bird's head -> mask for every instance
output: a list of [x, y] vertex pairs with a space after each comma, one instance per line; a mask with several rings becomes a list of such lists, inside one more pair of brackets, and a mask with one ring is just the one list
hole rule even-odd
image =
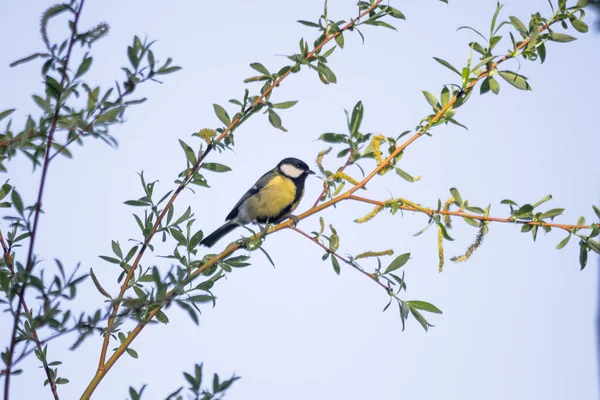
[[277, 169], [284, 175], [292, 179], [296, 179], [301, 177], [305, 179], [308, 174], [315, 174], [310, 169], [306, 163], [296, 158], [285, 158], [278, 164]]

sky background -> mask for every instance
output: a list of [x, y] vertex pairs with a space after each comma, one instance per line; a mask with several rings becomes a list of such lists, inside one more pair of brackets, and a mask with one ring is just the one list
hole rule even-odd
[[[289, 230], [270, 236], [265, 245], [277, 265], [276, 270], [258, 253], [251, 267], [235, 271], [216, 286], [217, 308], [204, 307], [199, 328], [181, 310], [169, 309], [170, 324], [147, 327], [132, 345], [140, 359], [123, 356], [97, 389], [94, 399], [126, 399], [128, 387], [148, 384], [144, 399], [162, 399], [185, 382], [181, 373], [204, 361], [206, 372], [242, 376], [229, 392], [227, 399], [437, 399], [597, 399], [599, 388], [595, 340], [598, 257], [591, 253], [587, 269], [579, 272], [577, 241], [560, 251], [554, 249], [565, 233], [539, 234], [536, 243], [517, 226], [493, 224], [481, 248], [464, 265], [447, 262], [443, 273], [438, 273], [435, 228], [416, 238], [412, 236], [428, 222], [423, 215], [382, 214], [366, 225], [351, 222], [372, 209], [366, 205], [346, 203], [321, 215], [340, 232], [342, 255], [392, 248], [399, 254], [411, 252], [412, 259], [405, 267], [408, 290], [403, 299], [430, 301], [445, 312], [429, 318], [435, 326], [426, 334], [412, 317], [403, 333], [397, 309], [381, 312], [388, 299], [381, 289], [356, 271], [342, 266], [341, 276], [336, 276], [318, 247]], [[40, 268], [52, 269], [55, 257], [71, 268], [81, 261], [82, 272], [93, 268], [105, 288], [116, 294], [118, 269], [97, 257], [110, 254], [111, 238], [129, 249], [128, 239], [141, 237], [125, 200], [141, 197], [138, 174], [141, 169], [165, 193], [185, 164], [178, 141], [203, 128], [220, 126], [211, 105], [243, 96], [243, 79], [255, 74], [247, 65], [257, 61], [274, 71], [288, 63], [281, 55], [295, 53], [301, 36], [312, 43], [317, 32], [294, 22], [299, 19], [316, 20], [322, 11], [321, 0], [288, 1], [172, 2], [103, 0], [87, 2], [81, 20], [82, 28], [108, 21], [111, 34], [93, 47], [94, 62], [86, 79], [106, 87], [123, 77], [119, 67], [127, 65], [126, 50], [134, 34], [158, 40], [153, 51], [161, 61], [169, 56], [185, 69], [164, 79], [164, 85], [148, 84], [135, 91], [150, 100], [128, 111], [127, 122], [112, 129], [120, 144], [117, 150], [90, 139], [84, 148], [73, 148], [74, 160], [59, 159], [51, 165], [36, 251], [46, 261]], [[521, 61], [519, 73], [529, 76], [532, 92], [520, 92], [502, 81], [500, 96], [474, 94], [455, 117], [470, 129], [441, 126], [409, 147], [399, 167], [423, 179], [411, 185], [391, 173], [369, 184], [369, 198], [403, 197], [430, 207], [449, 197], [448, 188], [456, 186], [471, 205], [491, 206], [492, 216], [507, 217], [509, 208], [498, 203], [505, 198], [532, 203], [551, 193], [554, 198], [547, 208], [566, 207], [560, 222], [575, 223], [581, 214], [594, 221], [591, 204], [598, 204], [598, 151], [600, 144], [595, 119], [599, 103], [600, 38], [597, 32], [582, 35], [568, 31], [581, 39], [569, 44], [548, 43], [546, 64]], [[213, 189], [184, 193], [176, 202], [177, 214], [192, 204], [198, 225], [207, 233], [219, 226], [239, 197], [265, 172], [286, 156], [300, 157], [314, 167], [315, 154], [328, 146], [315, 140], [324, 132], [346, 132], [344, 111], [362, 99], [365, 109], [362, 131], [394, 136], [413, 127], [431, 110], [420, 91], [438, 94], [443, 84], [456, 82], [456, 76], [431, 59], [434, 55], [462, 67], [475, 34], [455, 29], [468, 24], [487, 32], [497, 2], [452, 0], [449, 5], [431, 1], [390, 3], [405, 13], [408, 21], [393, 21], [399, 32], [365, 26], [365, 44], [357, 34], [347, 34], [345, 50], [336, 50], [328, 63], [339, 79], [336, 85], [323, 86], [313, 71], [305, 70], [286, 79], [273, 95], [272, 101], [300, 100], [296, 107], [280, 112], [287, 134], [270, 127], [265, 115], [256, 116], [237, 131], [235, 152], [212, 153], [208, 160], [227, 164], [234, 170], [226, 174], [206, 174]], [[42, 49], [38, 26], [41, 13], [55, 1], [0, 2], [0, 109], [17, 108], [13, 126], [21, 126], [28, 112], [37, 112], [30, 95], [41, 92], [40, 63], [32, 62], [11, 70], [8, 63]], [[49, 358], [63, 360], [59, 374], [72, 382], [59, 388], [63, 399], [78, 398], [96, 370], [101, 338], [88, 339], [77, 352], [66, 351], [74, 338], [57, 339], [49, 348]], [[12, 399], [49, 398], [42, 371], [33, 357], [21, 365], [29, 372], [12, 380]], [[8, 176], [29, 205], [33, 203], [39, 180], [21, 156], [10, 163]], [[501, 20], [513, 14], [525, 21], [536, 11], [551, 15], [546, 0], [506, 0]], [[460, 255], [475, 237], [475, 229], [455, 220], [454, 242], [446, 244], [446, 255]], [[104, 299], [88, 281], [73, 306], [77, 310], [98, 308]], [[330, 18], [347, 19], [355, 15], [355, 1], [330, 0]], [[299, 213], [311, 206], [321, 189], [321, 180], [310, 178]], [[7, 343], [12, 320], [0, 315], [0, 342]], [[142, 263], [169, 270], [165, 261], [146, 254]], [[300, 222], [306, 232], [318, 229], [317, 216]], [[500, 53], [510, 48], [508, 39], [496, 48]], [[171, 247], [157, 244], [157, 254], [167, 253]], [[513, 60], [506, 68], [517, 71], [519, 64]], [[329, 168], [338, 166], [331, 156]]]

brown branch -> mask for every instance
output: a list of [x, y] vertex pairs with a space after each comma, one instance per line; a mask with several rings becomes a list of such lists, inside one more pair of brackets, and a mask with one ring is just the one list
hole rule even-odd
[[367, 272], [355, 263], [351, 262], [352, 261], [346, 259], [335, 252], [330, 250], [327, 246], [323, 245], [317, 238], [312, 237], [303, 231], [299, 229], [292, 225], [288, 227], [305, 237], [319, 246], [327, 252], [336, 257], [340, 260], [349, 265], [369, 278], [375, 282], [385, 290], [389, 295], [390, 288], [383, 284], [379, 281], [376, 274], [371, 274]]
[[[1, 231], [0, 232], [0, 243], [3, 250], [3, 256], [8, 267], [10, 273], [14, 281], [18, 282], [17, 276], [15, 272], [13, 261], [11, 257], [10, 250], [5, 241]], [[51, 390], [55, 400], [59, 400], [56, 384], [52, 376], [52, 374], [45, 358], [42, 362]], [[36, 347], [41, 355], [43, 352], [43, 348], [35, 327], [31, 325], [32, 334]], [[30, 311], [24, 298], [20, 298], [25, 312], [29, 315]], [[6, 373], [7, 377], [6, 379], [8, 382], [8, 377], [10, 373], [7, 364]]]
[[[415, 207], [399, 205], [398, 208], [403, 210], [423, 213], [429, 216], [438, 215], [443, 215], [454, 216], [482, 221], [491, 222], [512, 223], [514, 224], [529, 225], [558, 228], [570, 231], [574, 229], [592, 229], [592, 226], [582, 225], [560, 224], [535, 221], [514, 220], [509, 218], [492, 217], [474, 214], [465, 213], [459, 210], [459, 211], [440, 210], [428, 208], [415, 208]], [[352, 195], [347, 199], [384, 207], [386, 202], [379, 201], [357, 196]]]
[[[120, 306], [120, 302], [129, 286], [129, 282], [149, 244], [159, 227], [164, 217], [178, 196], [188, 183], [202, 162], [211, 151], [213, 147], [209, 146], [189, 170], [184, 180], [177, 188], [160, 214], [143, 244], [125, 278], [114, 306], [112, 314], [108, 322], [102, 347], [97, 371], [81, 398], [89, 398], [101, 380], [116, 361], [124, 352], [130, 342], [126, 341], [120, 345], [107, 362], [105, 362], [112, 329]], [[241, 119], [257, 106], [262, 103], [264, 98], [287, 77], [292, 73], [290, 69], [273, 82], [246, 110], [241, 117], [236, 117], [214, 141], [219, 142], [240, 123]], [[356, 18], [349, 22], [338, 31], [329, 35], [306, 56], [304, 60], [311, 60], [328, 43], [347, 30], [353, 27], [358, 20], [368, 14], [380, 4], [383, 0], [377, 0]], [[146, 323], [140, 323], [128, 337], [133, 339], [142, 330]], [[149, 320], [163, 307], [161, 306], [151, 312]], [[238, 247], [230, 251], [235, 251]]]
[[[34, 264], [33, 260], [34, 248], [46, 179], [49, 166], [49, 160], [54, 134], [57, 128], [57, 123], [60, 110], [62, 105], [59, 97], [57, 102], [48, 136], [46, 145], [44, 163], [42, 169], [41, 177], [37, 201], [35, 205], [35, 211], [33, 228], [31, 232], [31, 236], [25, 271], [27, 277], [31, 274]], [[5, 400], [9, 400], [9, 387], [12, 364], [12, 360], [16, 343], [16, 336], [23, 304], [27, 280], [25, 280], [22, 285], [19, 294], [19, 300], [13, 323], [13, 329], [7, 357], [6, 368], [7, 374], [5, 382], [4, 395]], [[77, 26], [79, 19], [85, 0], [81, 0], [79, 8], [75, 13], [75, 17], [73, 23], [71, 36], [69, 42], [68, 48], [62, 70], [62, 75], [60, 85], [62, 90], [68, 78], [68, 67], [72, 50], [76, 41], [77, 31]], [[50, 385], [55, 387], [52, 377], [49, 376]]]
[[[513, 57], [515, 53], [529, 43], [529, 39], [525, 39], [513, 52], [506, 55], [492, 65], [469, 84], [462, 93], [456, 95], [435, 115], [431, 118], [427, 125], [420, 130], [397, 149], [357, 185], [337, 197], [310, 209], [298, 216], [298, 220], [302, 220], [344, 200], [351, 198], [356, 191], [363, 187], [380, 171], [386, 167], [407, 147], [431, 128], [433, 124], [439, 121], [453, 104], [458, 100], [458, 96], [471, 90], [480, 80], [484, 78], [501, 63]], [[172, 298], [177, 293], [175, 289], [167, 294], [159, 306], [149, 312], [145, 320], [139, 323], [119, 346], [108, 360], [103, 363], [108, 343], [108, 336], [114, 321], [109, 319], [109, 329], [107, 330], [99, 367], [82, 396], [82, 399], [89, 399], [92, 393], [108, 371], [125, 352], [128, 347], [140, 333], [149, 321], [153, 319]], [[158, 218], [149, 236], [142, 247], [124, 282], [119, 299], [123, 295], [132, 276], [150, 240], [155, 233], [165, 214], [212, 147], [209, 147], [189, 171], [184, 182], [179, 186]], [[240, 244], [234, 242], [214, 258], [190, 274], [183, 284], [191, 282], [204, 271], [241, 248]], [[360, 18], [376, 7], [382, 1], [377, 1], [356, 19], [351, 21], [338, 32], [329, 36], [305, 58], [310, 59], [325, 44], [352, 26]], [[284, 79], [290, 74], [289, 70], [277, 80], [249, 107], [248, 112], [254, 107]], [[291, 226], [293, 221], [288, 220], [270, 229], [267, 234], [271, 234]], [[215, 140], [219, 141], [239, 123], [240, 118], [236, 117], [220, 136]], [[540, 32], [545, 31], [555, 21], [551, 21], [540, 28]], [[259, 239], [257, 234], [250, 239]], [[119, 305], [118, 301], [114, 309], [118, 310]]]

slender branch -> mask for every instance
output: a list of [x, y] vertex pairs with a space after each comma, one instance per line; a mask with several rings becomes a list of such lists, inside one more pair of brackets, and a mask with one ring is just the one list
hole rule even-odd
[[[515, 220], [508, 218], [492, 217], [481, 215], [465, 213], [461, 211], [450, 211], [427, 208], [417, 208], [403, 205], [399, 205], [398, 208], [403, 210], [423, 213], [429, 216], [438, 215], [447, 215], [473, 219], [474, 220], [493, 222], [509, 223], [525, 225], [530, 225], [546, 227], [551, 227], [571, 231], [575, 229], [592, 229], [592, 226], [582, 225], [560, 224], [537, 221], [533, 221]], [[375, 205], [380, 206], [385, 206], [386, 202], [379, 201], [357, 196], [351, 195], [348, 199]]]
[[[3, 256], [14, 281], [18, 282], [17, 276], [15, 272], [13, 261], [11, 257], [10, 250], [5, 241], [1, 231], [0, 232], [0, 241], [3, 251]], [[58, 400], [59, 398], [56, 385], [46, 360], [42, 360], [43, 367], [52, 391], [54, 399]], [[42, 345], [36, 329], [32, 324], [31, 328], [33, 337], [36, 347], [41, 354], [43, 352]], [[28, 315], [30, 312], [25, 299], [22, 299], [23, 309]], [[7, 367], [6, 371], [7, 379], [9, 372]], [[12, 365], [16, 364], [16, 360]]]
[[[31, 237], [25, 271], [27, 276], [31, 274], [34, 264], [33, 260], [34, 248], [46, 179], [49, 166], [49, 160], [53, 138], [55, 132], [57, 127], [58, 118], [62, 104], [59, 97], [57, 102], [47, 140], [45, 152], [44, 164], [42, 168], [41, 177], [37, 201], [35, 205], [35, 211], [33, 228], [31, 232]], [[16, 336], [23, 304], [25, 291], [27, 284], [27, 279], [22, 284], [19, 294], [19, 300], [14, 319], [10, 345], [8, 352], [6, 366], [7, 374], [5, 382], [4, 395], [5, 400], [9, 400], [9, 387], [14, 349], [16, 345]], [[73, 47], [76, 41], [77, 31], [77, 26], [85, 0], [81, 0], [79, 8], [75, 13], [75, 17], [73, 22], [72, 31], [62, 71], [62, 75], [60, 85], [62, 90], [68, 77], [68, 67]]]
[[[158, 217], [152, 229], [146, 238], [135, 259], [122, 285], [117, 299], [122, 299], [126, 291], [129, 287], [129, 283], [138, 265], [150, 242], [161, 224], [164, 217], [178, 196], [188, 183], [193, 175], [197, 170], [202, 162], [211, 151], [214, 146], [209, 146], [189, 170], [184, 180], [177, 188]], [[110, 366], [107, 369], [105, 362], [111, 333], [120, 304], [120, 301], [116, 301], [114, 306], [112, 315], [109, 319], [101, 351], [98, 369], [94, 378], [83, 395], [89, 397]], [[369, 8], [365, 10], [356, 18], [352, 20], [335, 33], [330, 34], [306, 56], [305, 60], [310, 60], [328, 43], [347, 30], [353, 27], [359, 19], [367, 15], [380, 4], [383, 0], [376, 0]], [[244, 114], [245, 115], [261, 103], [265, 97], [287, 77], [292, 73], [290, 69], [273, 82], [249, 107]], [[215, 140], [215, 142], [219, 142], [240, 123], [242, 117], [237, 116]]]
[[[353, 193], [365, 186], [377, 173], [389, 165], [403, 150], [429, 130], [433, 125], [441, 119], [452, 105], [457, 101], [459, 96], [469, 91], [482, 79], [488, 76], [489, 72], [508, 59], [513, 58], [517, 51], [529, 44], [529, 39], [525, 39], [519, 46], [496, 62], [490, 65], [489, 68], [468, 84], [464, 91], [456, 95], [435, 115], [430, 119], [427, 125], [417, 132], [402, 145], [398, 148], [357, 185], [340, 195], [326, 202], [311, 208], [297, 217], [302, 220], [351, 197]], [[95, 375], [82, 395], [82, 399], [88, 399], [108, 371], [125, 352], [128, 347], [144, 328], [176, 294], [176, 290], [171, 290], [164, 298], [160, 304], [149, 312], [145, 320], [140, 322], [117, 348], [108, 360], [104, 361], [108, 346], [110, 331], [114, 323], [114, 318], [110, 319], [101, 354], [100, 364]], [[206, 156], [213, 147], [209, 147], [187, 173], [184, 183], [180, 184], [159, 216], [132, 265], [121, 289], [119, 298], [122, 298], [128, 287], [129, 282], [142, 256], [168, 210]], [[185, 280], [184, 284], [191, 282], [204, 271], [235, 252], [242, 247], [239, 243], [233, 242], [223, 251], [190, 274]], [[306, 59], [311, 59], [318, 50], [331, 40], [355, 24], [357, 20], [367, 14], [382, 1], [378, 0], [366, 10], [356, 19], [351, 21], [337, 32], [326, 37], [326, 39], [309, 54]], [[273, 83], [250, 107], [247, 111], [259, 104], [290, 72], [289, 70]], [[240, 117], [236, 117], [215, 141], [221, 141], [240, 121]], [[267, 234], [271, 234], [291, 226], [293, 221], [287, 220], [270, 229]], [[555, 21], [551, 21], [540, 28], [540, 32], [546, 30]], [[115, 302], [114, 315], [119, 307], [119, 302]], [[258, 234], [250, 238], [258, 240]]]
[[367, 272], [355, 263], [351, 262], [330, 249], [315, 238], [309, 235], [303, 231], [299, 229], [294, 226], [289, 226], [289, 228], [295, 231], [313, 242], [329, 253], [336, 257], [340, 260], [349, 265], [369, 278], [375, 282], [385, 290], [389, 295], [390, 288], [380, 282], [375, 274], [371, 274]]

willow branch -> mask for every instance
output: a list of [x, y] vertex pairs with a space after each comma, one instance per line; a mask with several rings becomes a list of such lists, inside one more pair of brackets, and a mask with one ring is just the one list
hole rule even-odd
[[[18, 282], [17, 276], [15, 272], [13, 261], [11, 257], [10, 250], [5, 241], [1, 231], [0, 232], [0, 243], [3, 250], [3, 256], [12, 277], [15, 282]], [[55, 399], [58, 400], [59, 398], [56, 385], [46, 360], [41, 361], [51, 388], [52, 393]], [[43, 352], [42, 345], [37, 332], [36, 328], [32, 325], [31, 329], [33, 338], [37, 349], [41, 353]], [[30, 312], [25, 299], [21, 299], [25, 313], [29, 314]], [[3, 371], [6, 371], [7, 379], [9, 373], [8, 367]], [[0, 372], [0, 376], [5, 373]], [[16, 360], [12, 365], [16, 364]]]
[[[417, 208], [399, 204], [398, 209], [415, 212], [423, 213], [429, 216], [438, 215], [445, 215], [454, 216], [487, 222], [493, 222], [508, 223], [524, 225], [529, 225], [562, 229], [571, 232], [572, 230], [587, 229], [592, 229], [592, 226], [584, 225], [561, 224], [538, 221], [517, 220], [509, 218], [491, 217], [482, 215], [466, 213], [459, 211], [440, 210], [428, 208]], [[347, 199], [384, 207], [387, 203], [383, 201], [374, 200], [362, 197], [352, 195]]]
[[[136, 269], [150, 242], [159, 228], [166, 214], [181, 192], [186, 186], [202, 162], [214, 147], [210, 145], [188, 171], [184, 180], [177, 188], [158, 217], [138, 253], [125, 278], [114, 306], [112, 314], [108, 321], [100, 356], [98, 368], [96, 373], [82, 397], [89, 398], [102, 378], [114, 363], [124, 352], [127, 346], [123, 342], [109, 360], [105, 362], [111, 333], [115, 322], [115, 318], [120, 307], [121, 300], [129, 287], [129, 283]], [[237, 116], [214, 141], [219, 142], [240, 123], [241, 119], [257, 106], [262, 103], [266, 96], [286, 78], [291, 74], [291, 68], [273, 82], [246, 110], [242, 116]], [[353, 27], [359, 20], [377, 7], [383, 0], [377, 0], [357, 17], [349, 22], [338, 31], [330, 34], [307, 55], [304, 60], [311, 60], [328, 43], [347, 30]], [[144, 325], [138, 325], [139, 331], [134, 331], [128, 336], [133, 338], [142, 330]], [[152, 317], [161, 309], [157, 308]]]
[[[47, 139], [45, 152], [44, 163], [42, 169], [37, 201], [35, 205], [34, 223], [30, 238], [30, 243], [25, 270], [25, 275], [29, 276], [33, 270], [34, 246], [38, 228], [39, 218], [41, 212], [42, 202], [46, 179], [50, 161], [49, 159], [53, 141], [54, 134], [57, 128], [58, 117], [62, 106], [60, 96], [57, 101]], [[7, 373], [5, 382], [4, 395], [5, 400], [9, 400], [9, 390], [13, 355], [16, 344], [16, 336], [19, 324], [20, 316], [24, 301], [25, 290], [27, 285], [27, 278], [21, 286], [19, 293], [19, 299], [14, 319], [10, 345], [7, 356], [6, 369]], [[73, 47], [76, 41], [78, 23], [85, 0], [81, 0], [79, 8], [75, 13], [71, 35], [62, 71], [62, 75], [60, 85], [63, 90], [68, 77], [68, 67]], [[53, 385], [51, 377], [50, 379], [51, 385]], [[53, 393], [56, 388], [54, 387]]]
[[312, 237], [303, 231], [292, 225], [288, 227], [316, 244], [326, 251], [328, 253], [349, 265], [356, 270], [360, 272], [364, 275], [368, 277], [380, 286], [389, 294], [390, 288], [383, 284], [379, 281], [376, 275], [368, 273], [362, 268], [355, 263], [351, 261], [346, 259], [335, 252], [331, 250], [326, 246], [321, 243], [317, 238]]

